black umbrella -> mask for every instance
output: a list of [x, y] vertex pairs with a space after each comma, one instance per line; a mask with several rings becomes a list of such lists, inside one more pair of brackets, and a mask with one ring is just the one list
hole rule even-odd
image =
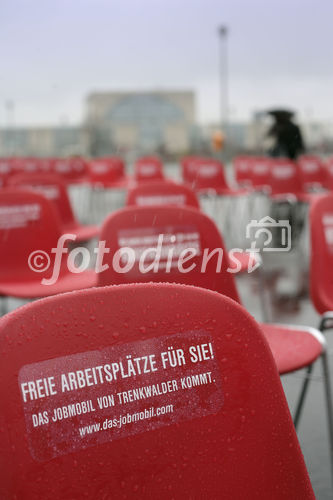
[[274, 110], [270, 110], [266, 113], [274, 117], [277, 121], [280, 120], [289, 120], [293, 117], [295, 113], [293, 111], [284, 109], [272, 109]]

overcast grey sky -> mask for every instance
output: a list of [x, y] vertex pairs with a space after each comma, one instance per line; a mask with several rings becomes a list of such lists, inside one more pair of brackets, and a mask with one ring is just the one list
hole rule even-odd
[[197, 95], [197, 119], [202, 122], [216, 121], [219, 117], [218, 45], [217, 27], [220, 23], [230, 26], [229, 46], [230, 76], [230, 105], [234, 119], [248, 119], [253, 111], [277, 105], [291, 106], [299, 111], [300, 117], [313, 116], [319, 119], [333, 121], [333, 0], [29, 0], [0, 0], [0, 127], [6, 123], [5, 101], [15, 101], [15, 120], [17, 124], [58, 124], [65, 120], [72, 124], [78, 123], [83, 117], [85, 96], [91, 91], [114, 89], [186, 88], [195, 90]]

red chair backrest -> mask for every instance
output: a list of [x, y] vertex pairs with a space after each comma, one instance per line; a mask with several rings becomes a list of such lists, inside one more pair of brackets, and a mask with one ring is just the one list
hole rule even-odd
[[201, 159], [196, 162], [197, 167], [195, 181], [195, 188], [204, 190], [225, 189], [229, 189], [224, 173], [224, 168], [223, 164], [219, 161], [214, 159]]
[[327, 178], [327, 172], [325, 166], [323, 162], [319, 157], [315, 156], [308, 155], [304, 155], [298, 159], [298, 163], [300, 166], [303, 183], [310, 186], [313, 185], [325, 186]]
[[194, 182], [196, 177], [197, 167], [197, 162], [200, 161], [201, 157], [197, 156], [187, 156], [183, 158], [182, 158], [181, 162], [182, 176], [184, 183], [191, 185], [191, 187]]
[[325, 165], [326, 175], [326, 180], [325, 187], [329, 189], [329, 190], [333, 190], [333, 157], [326, 159]]
[[163, 181], [147, 182], [138, 184], [128, 190], [127, 200], [126, 205], [128, 206], [132, 205], [139, 206], [166, 205], [173, 205], [190, 206], [199, 209], [200, 207], [198, 200], [195, 194], [191, 189], [184, 185], [177, 184], [173, 181]]
[[52, 171], [56, 174], [62, 177], [62, 178], [66, 183], [71, 184], [78, 183], [87, 180], [88, 172], [87, 163], [83, 158], [79, 157], [69, 157], [67, 158], [56, 158], [52, 160]]
[[303, 186], [302, 177], [299, 165], [291, 160], [283, 159], [276, 158], [271, 160], [270, 165], [270, 185], [272, 194], [295, 194], [303, 192]]
[[158, 158], [151, 156], [145, 156], [147, 157], [142, 157], [137, 160], [134, 165], [134, 177], [135, 181], [140, 182], [144, 182], [158, 180], [164, 180], [163, 166], [162, 162]]
[[333, 194], [328, 194], [320, 197], [314, 201], [310, 208], [311, 255], [310, 278], [312, 300], [318, 312], [321, 314], [329, 310], [327, 304], [332, 302], [333, 288]]
[[57, 242], [62, 233], [60, 219], [52, 203], [40, 194], [34, 192], [15, 189], [4, 189], [0, 194], [0, 280], [19, 281], [31, 279], [35, 280], [49, 277], [52, 273], [51, 268], [48, 273], [37, 273], [31, 270], [28, 264], [28, 259], [31, 253], [38, 251], [45, 252], [51, 257], [51, 249], [57, 246]]
[[196, 157], [185, 157], [182, 161], [182, 174], [184, 182], [190, 185], [192, 189], [205, 190], [224, 189], [228, 190], [229, 188], [224, 173], [224, 167], [222, 163], [214, 158]]
[[43, 195], [54, 204], [59, 214], [62, 224], [73, 224], [77, 223], [74, 216], [67, 191], [66, 185], [60, 176], [52, 173], [29, 174], [25, 173], [26, 174], [18, 174], [11, 177], [8, 181], [8, 186], [19, 187], [25, 189], [31, 189]]
[[4, 353], [0, 368], [0, 442], [1, 498], [27, 500], [71, 500], [113, 498], [181, 499], [188, 498], [226, 499], [257, 498], [310, 500], [314, 496], [280, 381], [271, 352], [256, 322], [241, 306], [221, 295], [203, 289], [167, 284], [149, 284], [94, 289], [60, 295], [32, 303], [2, 318], [0, 322], [0, 351]]
[[13, 160], [13, 174], [18, 173], [43, 173], [52, 171], [52, 159], [48, 158], [34, 157], [18, 157]]
[[89, 177], [91, 184], [110, 186], [124, 179], [125, 175], [125, 165], [122, 159], [118, 157], [107, 157], [103, 158], [97, 158], [93, 159], [88, 162]]
[[0, 158], [0, 187], [4, 187], [7, 183], [8, 178], [12, 175], [14, 167], [13, 166], [13, 159], [9, 158]]
[[[110, 267], [98, 274], [98, 285], [103, 285], [139, 282], [174, 282], [199, 286], [217, 291], [239, 301], [238, 295], [232, 274], [227, 271], [229, 264], [228, 255], [218, 231], [213, 221], [208, 217], [196, 209], [177, 206], [173, 207], [157, 206], [153, 207], [128, 207], [111, 214], [106, 220], [102, 228], [100, 238], [111, 251], [104, 256], [103, 264]], [[161, 254], [158, 266], [148, 272], [141, 272], [142, 267], [146, 269], [156, 256], [147, 250], [157, 246], [159, 235], [163, 235]], [[193, 248], [193, 257], [182, 267], [191, 268], [190, 272], [182, 273], [178, 265], [181, 253], [190, 254], [185, 251], [189, 248]], [[120, 255], [123, 247], [128, 247], [133, 250], [125, 254], [120, 261], [119, 268], [129, 269], [122, 274], [114, 264], [114, 254]], [[215, 252], [208, 261], [203, 256], [220, 248], [220, 252]], [[141, 265], [139, 260], [145, 257], [145, 262]], [[127, 260], [135, 257], [135, 262]]]
[[251, 184], [251, 168], [253, 160], [251, 157], [245, 156], [238, 156], [233, 159], [233, 164], [234, 174], [236, 182], [240, 185], [244, 185]]
[[263, 157], [253, 157], [250, 161], [250, 166], [248, 174], [252, 186], [258, 189], [265, 189], [270, 187], [271, 179], [271, 162], [269, 158]]

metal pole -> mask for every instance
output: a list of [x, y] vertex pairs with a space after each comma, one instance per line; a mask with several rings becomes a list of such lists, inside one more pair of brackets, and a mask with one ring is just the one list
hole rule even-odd
[[228, 53], [227, 49], [228, 27], [223, 25], [218, 28], [218, 30], [220, 41], [220, 87], [220, 114], [221, 112], [220, 120], [222, 131], [227, 132], [228, 124]]

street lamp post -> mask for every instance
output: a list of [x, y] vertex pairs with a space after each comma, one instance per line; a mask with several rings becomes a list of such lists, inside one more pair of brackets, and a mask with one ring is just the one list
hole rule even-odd
[[220, 121], [222, 129], [226, 134], [228, 127], [228, 58], [227, 45], [228, 33], [229, 31], [227, 25], [221, 25], [218, 30], [220, 45], [219, 63], [220, 83]]

